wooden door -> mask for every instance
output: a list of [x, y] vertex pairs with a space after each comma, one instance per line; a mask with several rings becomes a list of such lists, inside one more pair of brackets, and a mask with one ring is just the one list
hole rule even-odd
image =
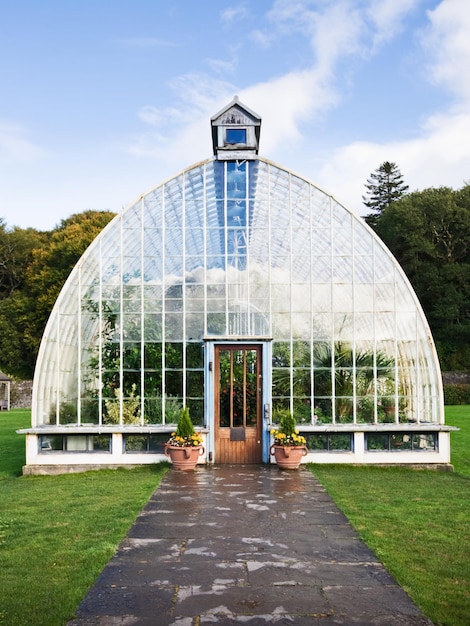
[[215, 411], [215, 462], [223, 464], [259, 464], [262, 458], [261, 432], [262, 422], [261, 416], [262, 398], [262, 361], [260, 345], [229, 345], [215, 345], [214, 363], [215, 367], [215, 387], [214, 391]]

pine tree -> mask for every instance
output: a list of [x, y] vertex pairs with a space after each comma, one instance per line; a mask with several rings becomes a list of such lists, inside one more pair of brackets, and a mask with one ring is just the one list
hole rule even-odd
[[374, 227], [382, 212], [395, 201], [399, 199], [405, 194], [409, 187], [404, 182], [403, 177], [396, 163], [385, 161], [370, 175], [365, 186], [367, 190], [367, 194], [362, 197], [364, 205], [371, 209], [372, 213], [368, 214], [364, 219], [370, 226]]

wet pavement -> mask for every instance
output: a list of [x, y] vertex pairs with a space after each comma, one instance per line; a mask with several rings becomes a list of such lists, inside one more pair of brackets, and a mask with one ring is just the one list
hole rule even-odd
[[282, 471], [276, 466], [216, 466], [198, 468], [193, 472], [169, 471], [156, 491], [78, 609], [76, 617], [67, 626], [200, 626], [208, 624], [289, 625], [433, 626], [362, 541], [314, 476], [305, 468], [295, 471]]

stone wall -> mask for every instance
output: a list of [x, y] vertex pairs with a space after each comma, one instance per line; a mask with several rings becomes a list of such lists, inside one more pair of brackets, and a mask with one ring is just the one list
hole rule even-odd
[[442, 377], [444, 385], [451, 384], [470, 384], [470, 372], [466, 371], [459, 371], [455, 372], [442, 372]]
[[32, 404], [32, 388], [33, 380], [18, 381], [14, 380], [11, 383], [10, 400], [11, 408], [31, 408]]

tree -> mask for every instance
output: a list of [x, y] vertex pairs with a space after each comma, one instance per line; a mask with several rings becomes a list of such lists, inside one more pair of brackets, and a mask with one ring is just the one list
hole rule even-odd
[[365, 186], [367, 190], [367, 194], [362, 197], [364, 205], [373, 211], [364, 218], [367, 223], [374, 228], [378, 219], [386, 208], [399, 199], [405, 194], [409, 187], [404, 181], [401, 173], [396, 163], [385, 161], [370, 175]]
[[443, 370], [470, 369], [470, 184], [466, 184], [461, 190], [455, 191], [449, 187], [431, 188], [408, 194], [388, 207], [377, 219], [375, 230], [397, 259], [410, 280], [427, 317], [434, 337]]
[[23, 229], [16, 227], [12, 229], [7, 228], [4, 220], [0, 219], [0, 368], [12, 375], [23, 377], [29, 377], [34, 366], [36, 352], [28, 349], [29, 335], [26, 329], [29, 315], [34, 312], [34, 305], [26, 295], [26, 275], [35, 249], [47, 244], [47, 234], [31, 229]]
[[114, 215], [112, 212], [87, 211], [62, 221], [60, 225], [50, 232], [40, 232], [33, 229], [7, 228], [4, 221], [0, 218], [0, 369], [11, 374], [22, 377], [31, 377], [37, 352], [46, 322], [61, 288], [67, 277], [82, 254], [88, 246]]
[[28, 294], [34, 302], [30, 318], [31, 349], [37, 351], [39, 347], [45, 325], [61, 289], [66, 279], [85, 250], [114, 216], [112, 212], [88, 210], [82, 213], [73, 215], [60, 223], [49, 235], [48, 244], [33, 250], [33, 257], [26, 274], [27, 278], [26, 288]]
[[47, 242], [47, 237], [45, 233], [41, 233], [33, 229], [22, 229], [16, 226], [12, 229], [8, 229], [4, 221], [0, 217], [0, 300], [11, 296], [15, 291], [20, 290], [24, 284], [27, 269], [32, 259], [33, 250]]

